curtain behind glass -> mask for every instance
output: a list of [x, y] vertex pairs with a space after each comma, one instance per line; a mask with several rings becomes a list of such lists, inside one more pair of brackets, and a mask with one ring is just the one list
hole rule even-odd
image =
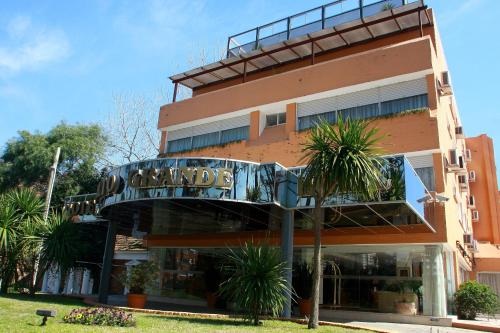
[[344, 119], [350, 118], [351, 119], [366, 119], [376, 117], [380, 114], [379, 113], [378, 103], [373, 103], [375, 104], [371, 104], [362, 106], [358, 106], [341, 110], [337, 111], [342, 117]]
[[309, 128], [316, 126], [321, 120], [325, 120], [334, 125], [337, 121], [337, 115], [336, 111], [330, 111], [332, 112], [328, 112], [317, 114], [301, 117], [299, 117], [299, 130], [301, 130]]
[[185, 138], [176, 140], [168, 141], [167, 150], [168, 153], [172, 153], [177, 152], [189, 150], [191, 149], [191, 143], [192, 137], [187, 137], [189, 138]]
[[429, 191], [435, 191], [435, 183], [434, 168], [432, 167], [426, 167], [422, 168], [415, 168], [415, 171]]
[[192, 147], [193, 149], [210, 146], [219, 144], [219, 133], [221, 132], [215, 132], [211, 133], [194, 136], [193, 139]]
[[223, 144], [231, 142], [243, 140], [247, 140], [249, 135], [249, 126], [245, 126], [241, 127], [232, 129], [224, 130], [221, 133], [221, 142], [219, 143]]
[[398, 99], [384, 102], [381, 103], [382, 111], [381, 109], [381, 114], [384, 115], [392, 114], [396, 113], [428, 107], [428, 101], [427, 94], [420, 95]]
[[500, 297], [500, 273], [479, 273], [478, 276], [478, 282], [484, 284], [489, 285], [497, 295], [498, 296]]

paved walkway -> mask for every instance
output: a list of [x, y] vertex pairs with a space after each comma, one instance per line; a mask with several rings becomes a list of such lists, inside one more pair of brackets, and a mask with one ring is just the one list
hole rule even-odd
[[469, 330], [457, 328], [447, 327], [430, 326], [424, 325], [402, 324], [382, 322], [369, 322], [352, 321], [344, 323], [364, 327], [368, 328], [367, 329], [371, 328], [384, 330], [396, 333], [466, 333], [479, 332], [477, 331]]
[[[339, 322], [352, 325], [381, 330], [397, 333], [467, 333], [478, 332], [480, 331], [458, 328], [411, 324], [405, 324], [382, 322], [345, 321], [337, 321], [335, 322]], [[228, 313], [223, 310], [209, 310], [203, 306], [199, 306], [172, 304], [160, 302], [154, 302], [148, 301], [146, 307], [152, 309], [170, 311], [202, 313], [210, 312], [211, 313], [221, 314]], [[122, 306], [126, 306], [126, 297], [121, 295], [113, 295], [109, 297], [109, 303], [113, 305]], [[463, 322], [482, 323], [500, 327], [500, 320], [481, 318], [477, 321], [465, 321]], [[453, 321], [457, 321], [455, 317]]]

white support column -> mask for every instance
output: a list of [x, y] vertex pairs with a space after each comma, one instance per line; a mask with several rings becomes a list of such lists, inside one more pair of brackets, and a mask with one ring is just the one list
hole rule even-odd
[[[130, 277], [131, 270], [131, 266], [129, 265], [126, 266], [126, 271], [127, 277]], [[127, 295], [129, 292], [129, 288], [126, 286], [124, 286], [123, 293], [123, 295]]]
[[441, 245], [427, 245], [425, 248], [425, 252], [423, 270], [423, 311], [425, 315], [436, 317], [446, 317], [447, 313], [446, 304], [446, 288], [444, 271], [443, 252]]
[[55, 271], [55, 277], [54, 284], [52, 292], [54, 294], [58, 294], [60, 289], [61, 284], [62, 274], [60, 269], [59, 266], [55, 267], [56, 268], [51, 269], [51, 271]]
[[69, 274], [66, 280], [65, 293], [66, 294], [71, 294], [73, 293], [74, 277], [74, 271], [75, 270], [71, 269]]
[[48, 283], [50, 267], [48, 270], [44, 272], [43, 280], [42, 285], [41, 292], [45, 293], [48, 292]]
[[86, 268], [85, 268], [83, 272], [81, 294], [86, 295], [90, 293], [89, 291], [90, 277], [90, 270]]

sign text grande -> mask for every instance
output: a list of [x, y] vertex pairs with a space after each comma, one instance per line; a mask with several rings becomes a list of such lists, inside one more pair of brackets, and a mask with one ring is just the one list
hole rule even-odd
[[226, 168], [194, 167], [186, 167], [172, 168], [169, 167], [165, 168], [152, 168], [131, 170], [128, 175], [128, 186], [134, 188], [146, 188], [169, 187], [202, 187], [206, 188], [213, 187], [223, 189], [231, 189], [233, 185], [233, 176], [232, 169]]

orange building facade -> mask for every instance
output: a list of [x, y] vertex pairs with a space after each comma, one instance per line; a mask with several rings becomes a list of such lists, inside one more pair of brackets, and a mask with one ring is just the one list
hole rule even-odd
[[[416, 228], [400, 233], [372, 233], [359, 231], [346, 234], [324, 231], [323, 245], [332, 247], [332, 254], [345, 248], [350, 252], [363, 249], [367, 251], [389, 248], [423, 247], [424, 256], [436, 246], [442, 257], [444, 280], [448, 307], [447, 312], [452, 312], [452, 295], [460, 283], [479, 272], [492, 273], [500, 271], [497, 247], [499, 243], [498, 190], [491, 139], [484, 136], [465, 139], [444, 54], [432, 11], [419, 2], [413, 2], [404, 9], [409, 13], [416, 7], [420, 23], [411, 28], [410, 16], [396, 16], [405, 12], [400, 8], [390, 10], [396, 26], [407, 20], [408, 28], [379, 37], [372, 35], [385, 29], [386, 21], [364, 28], [372, 36], [368, 37], [361, 27], [335, 36], [335, 41], [321, 39], [286, 50], [290, 54], [297, 52], [310, 53], [287, 61], [284, 50], [260, 57], [257, 51], [248, 52], [245, 45], [229, 49], [228, 55], [252, 58], [242, 66], [252, 67], [253, 71], [227, 78], [221, 73], [233, 70], [241, 72], [241, 64], [211, 72], [206, 71], [218, 64], [212, 64], [171, 78], [175, 84], [183, 84], [193, 89], [193, 97], [163, 106], [160, 111], [158, 127], [162, 132], [162, 156], [197, 156], [227, 158], [260, 162], [277, 162], [288, 168], [304, 164], [302, 149], [310, 128], [317, 116], [329, 117], [332, 111], [343, 111], [351, 117], [368, 118], [384, 137], [380, 145], [386, 155], [402, 154], [406, 156], [424, 182], [435, 201], [431, 221], [434, 232]], [[169, 148], [184, 138], [201, 136], [215, 128], [234, 121], [248, 127], [248, 134], [244, 139], [233, 142], [181, 149]], [[293, 245], [308, 247], [313, 243], [310, 231], [296, 229]], [[186, 244], [192, 247], [214, 246], [218, 242], [211, 239], [186, 237]], [[284, 43], [260, 48], [261, 55], [276, 47], [292, 43]], [[488, 244], [489, 257], [484, 258], [481, 250]], [[221, 246], [229, 240], [222, 235], [217, 245]], [[398, 110], [384, 115], [384, 106]], [[377, 103], [381, 112], [367, 110]], [[158, 239], [155, 244], [169, 244], [166, 237], [163, 243]], [[338, 47], [328, 46], [338, 41]], [[185, 240], [176, 240], [175, 244], [180, 244]], [[474, 171], [477, 179], [470, 178]], [[307, 46], [309, 51], [299, 50]]]
[[[421, 1], [361, 1], [351, 9], [348, 1], [340, 1], [307, 11], [306, 16], [315, 18], [300, 24], [293, 23], [302, 13], [228, 38], [227, 58], [171, 77], [175, 87], [174, 101], [160, 108], [158, 128], [161, 132], [161, 146], [158, 159], [125, 166], [110, 173], [112, 179], [122, 179], [125, 185], [110, 183], [101, 209], [109, 220], [119, 220], [118, 233], [143, 236], [150, 260], [158, 261], [161, 269], [161, 282], [149, 293], [161, 299], [196, 305], [204, 305], [209, 272], [224, 250], [250, 240], [267, 242], [280, 247], [288, 266], [312, 261], [313, 234], [310, 221], [311, 199], [299, 194], [297, 180], [305, 163], [303, 149], [311, 128], [322, 118], [335, 125], [339, 116], [367, 120], [382, 136], [379, 146], [388, 163], [388, 178], [393, 189], [400, 183], [401, 197], [382, 192], [379, 202], [362, 202], [354, 198], [334, 197], [325, 204], [322, 236], [323, 264], [321, 302], [323, 311], [342, 309], [395, 313], [403, 297], [413, 305], [405, 313], [444, 318], [453, 312], [453, 294], [463, 281], [473, 277], [494, 286], [500, 275], [500, 221], [499, 194], [491, 139], [484, 135], [474, 138], [465, 138], [444, 53], [432, 10]], [[180, 85], [193, 90], [190, 98], [177, 100]], [[301, 279], [290, 274], [287, 280]]]

